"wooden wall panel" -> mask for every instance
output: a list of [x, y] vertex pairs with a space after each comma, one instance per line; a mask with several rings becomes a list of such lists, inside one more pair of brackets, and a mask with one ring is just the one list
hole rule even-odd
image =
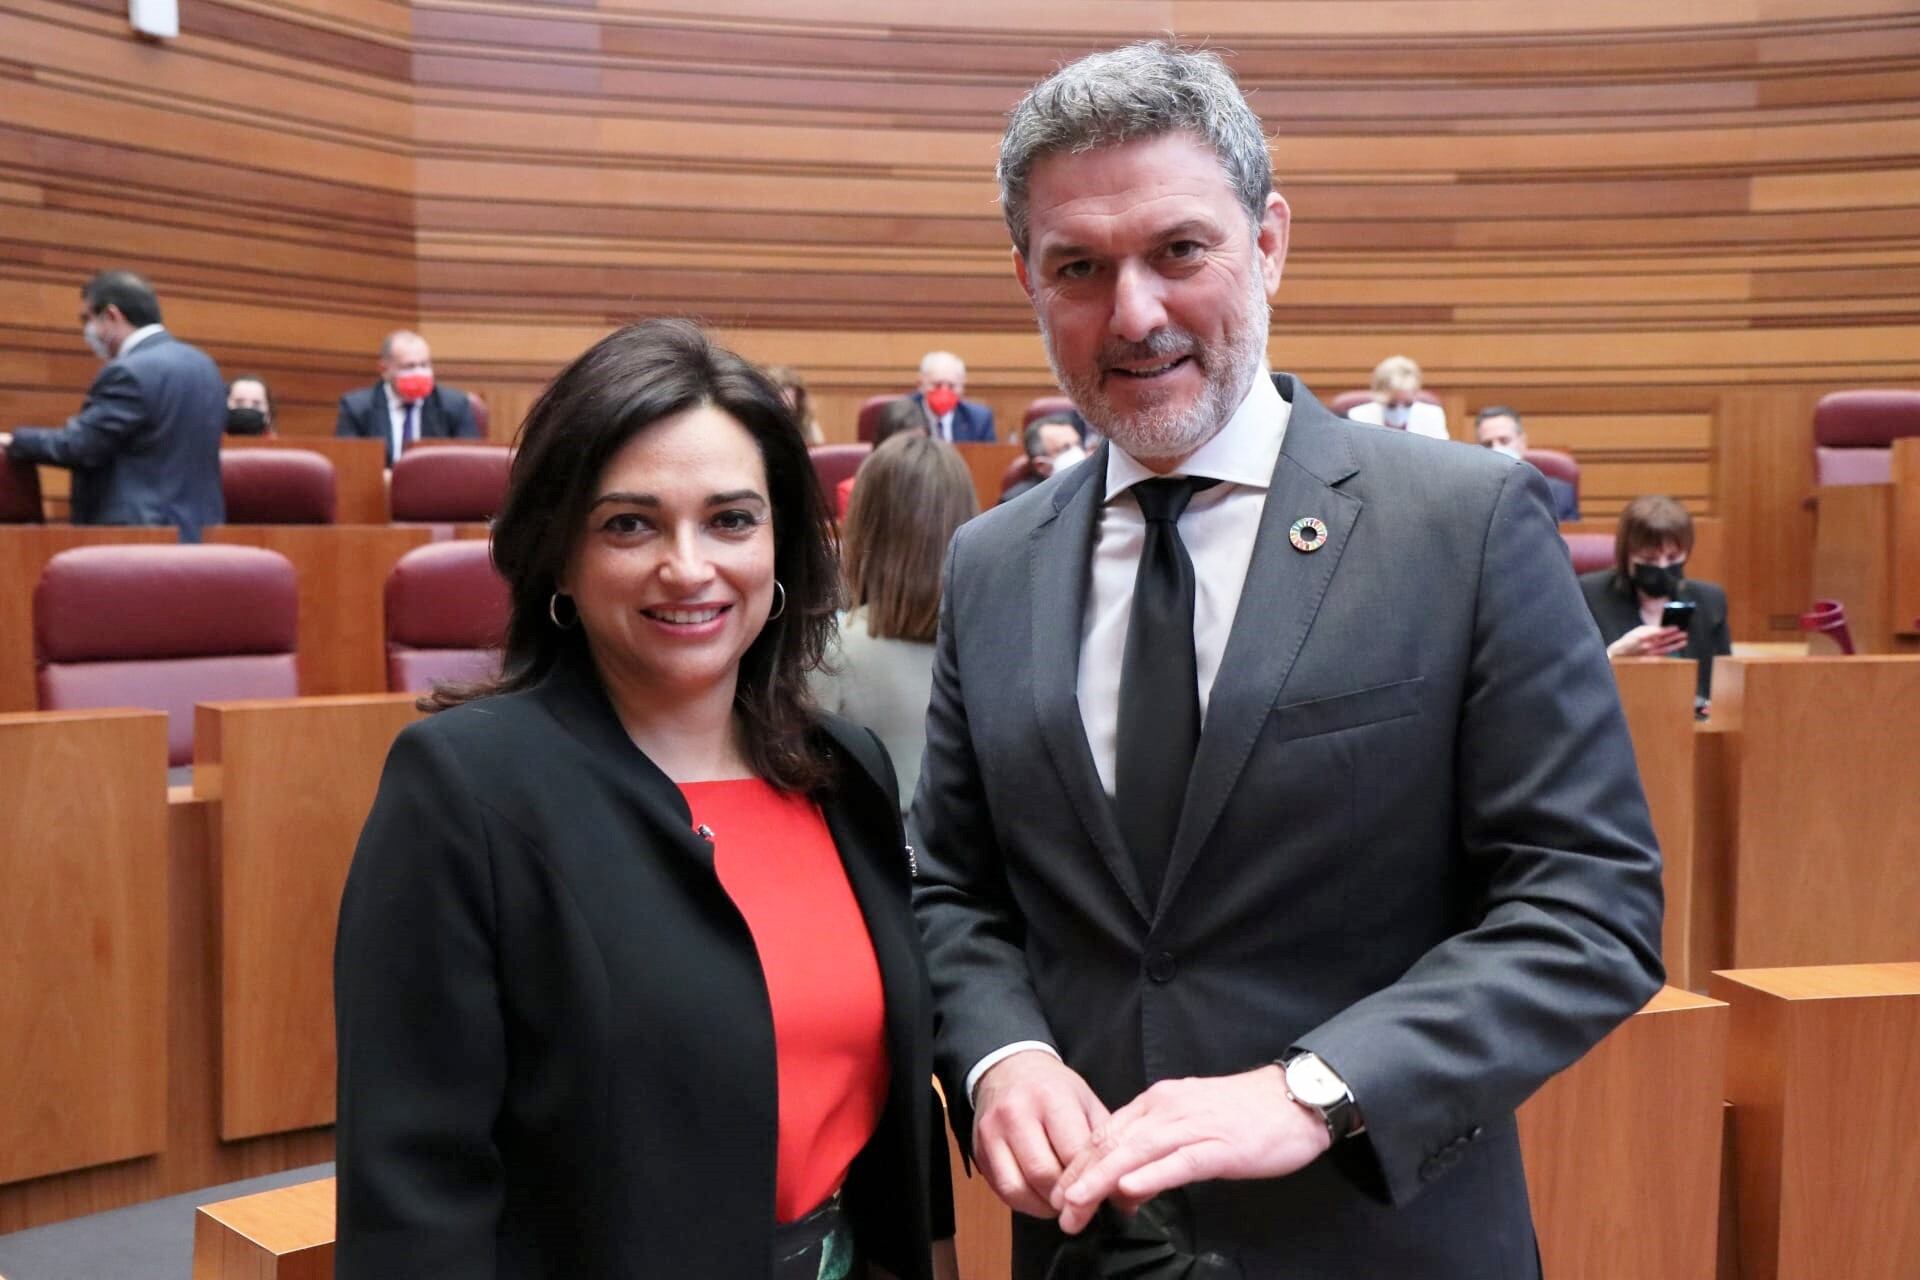
[[1246, 0], [992, 0], [957, 11], [863, 0], [572, 0], [566, 4], [380, 0], [185, 0], [179, 41], [137, 42], [107, 0], [0, 0], [8, 109], [0, 137], [0, 425], [64, 416], [93, 367], [73, 334], [74, 287], [94, 265], [121, 260], [154, 274], [175, 328], [223, 361], [272, 378], [286, 433], [328, 433], [338, 395], [371, 379], [372, 351], [391, 326], [413, 323], [433, 341], [441, 378], [486, 394], [504, 441], [551, 372], [617, 323], [661, 312], [702, 317], [756, 358], [796, 364], [810, 379], [829, 438], [848, 439], [859, 399], [908, 386], [921, 352], [947, 346], [969, 359], [974, 393], [1008, 422], [1052, 381], [1010, 266], [990, 172], [1002, 113], [1062, 58], [1163, 30], [1225, 50], [1262, 112], [1297, 227], [1270, 355], [1325, 396], [1359, 384], [1384, 354], [1412, 354], [1457, 415], [1501, 401], [1529, 416], [1536, 444], [1573, 448], [1585, 462], [1585, 513], [1608, 519], [1637, 492], [1663, 489], [1729, 522], [1734, 633], [1745, 640], [1785, 637], [1810, 588], [1803, 481], [1809, 406], [1827, 389], [1920, 381], [1920, 17], [1904, 0], [1637, 0], [1597, 7], [1526, 0], [1250, 3]]

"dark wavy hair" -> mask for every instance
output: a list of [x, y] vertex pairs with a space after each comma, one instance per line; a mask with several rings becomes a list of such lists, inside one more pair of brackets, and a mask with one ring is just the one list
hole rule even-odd
[[556, 628], [548, 615], [550, 601], [584, 529], [599, 477], [612, 457], [648, 426], [708, 404], [741, 423], [759, 446], [767, 474], [775, 547], [775, 575], [784, 590], [786, 608], [770, 619], [742, 657], [735, 701], [742, 749], [757, 776], [784, 791], [809, 791], [824, 786], [832, 775], [811, 731], [818, 715], [807, 691], [806, 673], [818, 665], [831, 636], [840, 595], [830, 516], [798, 425], [776, 386], [750, 362], [711, 341], [697, 325], [683, 319], [656, 319], [631, 325], [604, 338], [560, 373], [532, 406], [520, 430], [504, 502], [492, 526], [492, 558], [510, 589], [510, 609], [500, 676], [478, 684], [437, 687], [420, 705], [440, 710], [482, 696], [523, 690], [539, 682], [573, 648], [588, 662], [581, 627]]

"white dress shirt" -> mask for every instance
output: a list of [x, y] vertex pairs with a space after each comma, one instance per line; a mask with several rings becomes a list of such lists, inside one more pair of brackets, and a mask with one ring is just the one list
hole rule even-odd
[[[1292, 407], [1278, 392], [1266, 367], [1261, 367], [1239, 407], [1224, 427], [1171, 473], [1223, 482], [1195, 495], [1178, 522], [1178, 532], [1192, 562], [1196, 584], [1194, 629], [1197, 687], [1202, 723], [1245, 583], [1270, 483], [1279, 458]], [[1121, 670], [1146, 522], [1128, 489], [1155, 474], [1109, 439], [1105, 499], [1096, 534], [1088, 599], [1083, 619], [1077, 692], [1083, 727], [1104, 790], [1114, 795]], [[1044, 1041], [1015, 1042], [984, 1056], [969, 1072], [965, 1083], [970, 1099], [981, 1075], [1005, 1057], [1031, 1048], [1058, 1054]]]
[[160, 324], [156, 323], [137, 328], [124, 339], [114, 357], [116, 359], [124, 358], [138, 345], [153, 335], [164, 332], [164, 327]]
[[[1416, 401], [1410, 405], [1409, 418], [1405, 428], [1411, 434], [1442, 440], [1450, 439], [1444, 410], [1441, 406], [1424, 401]], [[1356, 406], [1346, 414], [1350, 420], [1377, 426], [1384, 426], [1383, 405], [1370, 401]]]
[[[397, 460], [405, 446], [405, 425], [408, 405], [400, 397], [391, 384], [383, 380], [382, 387], [389, 412], [389, 430], [390, 459]], [[423, 411], [423, 402], [415, 402], [415, 440], [419, 438], [421, 425], [419, 416]]]

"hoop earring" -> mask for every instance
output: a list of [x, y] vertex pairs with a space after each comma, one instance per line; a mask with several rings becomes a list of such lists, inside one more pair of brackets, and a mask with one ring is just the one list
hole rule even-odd
[[771, 622], [782, 616], [785, 610], [787, 601], [786, 593], [782, 584], [776, 579], [773, 584], [775, 589], [779, 594], [778, 606], [768, 615], [767, 621]]
[[563, 622], [558, 615], [558, 602], [564, 597], [557, 592], [550, 596], [549, 607], [549, 616], [552, 623], [557, 629], [565, 631], [579, 622], [579, 616], [577, 606], [575, 606], [573, 619], [569, 622]]

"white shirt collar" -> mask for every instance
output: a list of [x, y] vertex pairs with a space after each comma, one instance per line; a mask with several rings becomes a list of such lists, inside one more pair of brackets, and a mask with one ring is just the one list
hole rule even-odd
[[[1201, 477], [1259, 489], [1268, 488], [1278, 461], [1292, 408], [1275, 386], [1267, 366], [1261, 364], [1243, 401], [1225, 425], [1179, 466], [1173, 474]], [[1125, 451], [1109, 435], [1105, 501], [1110, 502], [1133, 485], [1157, 475]]]
[[133, 350], [136, 346], [155, 334], [164, 332], [164, 327], [160, 324], [156, 323], [137, 328], [123, 340], [115, 358], [123, 358]]

